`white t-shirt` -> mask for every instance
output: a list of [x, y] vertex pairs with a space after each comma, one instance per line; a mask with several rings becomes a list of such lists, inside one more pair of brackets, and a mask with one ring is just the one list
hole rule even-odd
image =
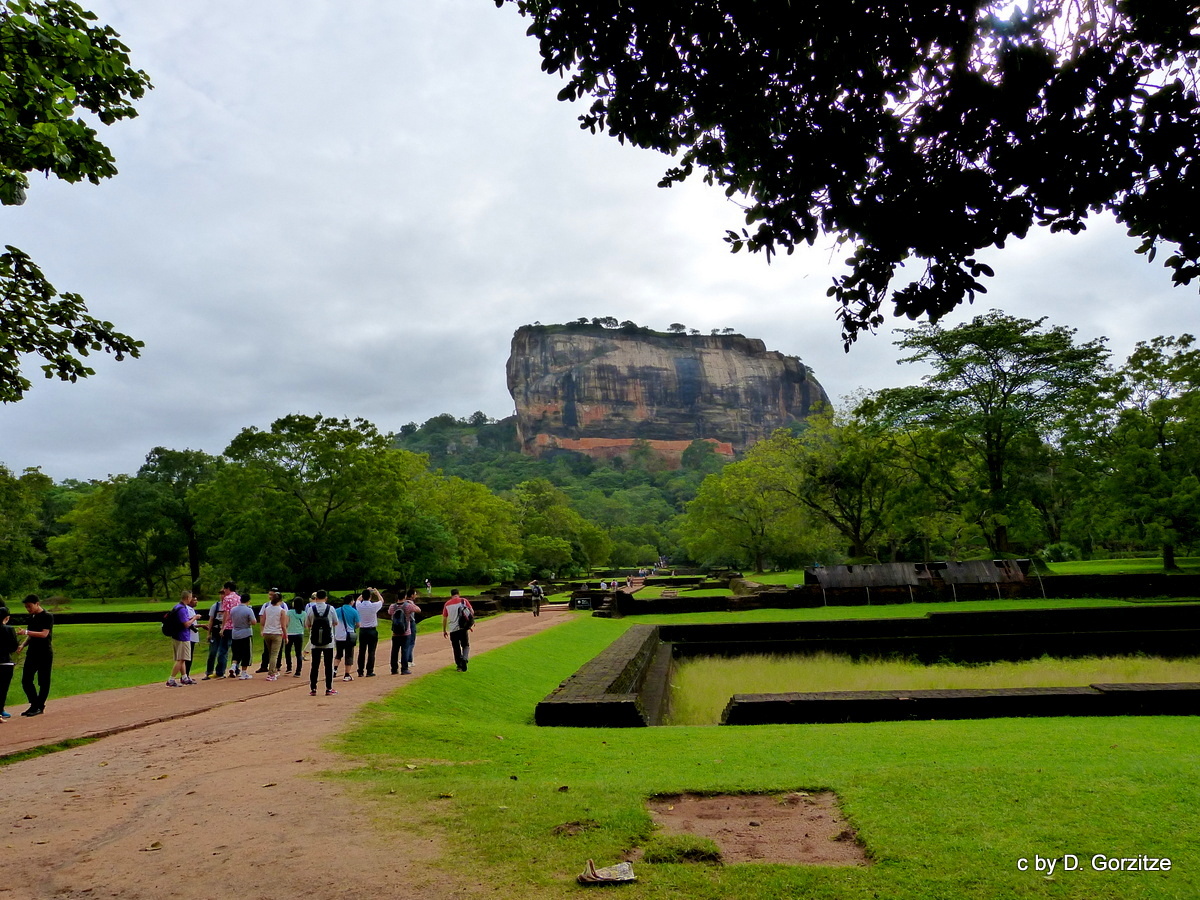
[[286, 625], [287, 607], [281, 603], [277, 605], [267, 605], [261, 614], [262, 634], [281, 635], [286, 633]]
[[375, 601], [361, 599], [355, 603], [355, 609], [359, 613], [360, 619], [359, 628], [378, 627], [378, 614], [383, 605], [383, 600]]

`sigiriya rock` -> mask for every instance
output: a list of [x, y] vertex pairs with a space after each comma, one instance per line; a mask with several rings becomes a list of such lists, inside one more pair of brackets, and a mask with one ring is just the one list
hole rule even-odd
[[537, 456], [554, 449], [574, 450], [596, 457], [624, 456], [636, 440], [646, 440], [658, 454], [675, 463], [693, 439], [711, 440], [719, 453], [730, 457], [780, 428], [803, 420], [818, 406], [829, 402], [824, 389], [798, 358], [767, 350], [763, 341], [736, 334], [714, 335], [668, 334], [635, 327], [614, 329], [593, 325], [524, 325], [513, 334], [506, 381], [515, 404], [518, 439], [524, 452]]

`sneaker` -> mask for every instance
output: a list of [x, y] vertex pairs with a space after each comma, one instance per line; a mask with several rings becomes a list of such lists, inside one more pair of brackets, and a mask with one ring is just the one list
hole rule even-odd
[[238, 676], [238, 680], [248, 680], [252, 678], [251, 673], [245, 672]]
[[181, 681], [181, 684], [186, 685], [192, 685], [197, 684], [197, 681], [193, 679], [189, 676], [185, 676]]
[[351, 674], [347, 674], [342, 678], [343, 682], [349, 682], [353, 680], [353, 676], [349, 675]]
[[11, 718], [11, 714], [6, 711], [0, 711], [0, 719], [6, 719]]
[[31, 717], [39, 715], [43, 713], [43, 710], [40, 708], [34, 708], [32, 707], [21, 713], [21, 717]]
[[298, 671], [299, 672], [294, 673], [294, 677], [302, 677], [302, 673]]
[[166, 682], [166, 686], [171, 687], [177, 687], [181, 684], [176, 679], [172, 677]]
[[313, 690], [310, 690], [310, 696], [317, 696], [317, 692], [314, 688]]
[[278, 677], [277, 675], [268, 675], [266, 681], [271, 682], [277, 681]]
[[365, 677], [376, 677], [376, 674], [373, 672], [368, 672]]
[[338, 691], [334, 689], [328, 689], [325, 693], [326, 696], [337, 695]]
[[215, 678], [216, 678], [216, 676], [210, 673], [203, 676], [202, 680], [211, 680]]

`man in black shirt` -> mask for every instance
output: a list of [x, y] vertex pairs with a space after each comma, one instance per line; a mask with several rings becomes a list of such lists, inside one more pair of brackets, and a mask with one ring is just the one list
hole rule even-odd
[[[50, 680], [53, 657], [51, 639], [53, 616], [43, 608], [37, 595], [31, 594], [23, 600], [27, 614], [26, 626], [18, 632], [26, 638], [22, 646], [25, 651], [22, 685], [30, 704], [29, 708], [21, 714], [26, 717], [40, 715], [44, 710], [50, 687]], [[35, 691], [35, 678], [38, 687]]]

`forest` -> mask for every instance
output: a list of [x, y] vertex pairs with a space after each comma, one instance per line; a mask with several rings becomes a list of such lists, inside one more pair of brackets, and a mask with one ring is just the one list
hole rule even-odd
[[209, 593], [227, 578], [258, 589], [277, 584], [288, 590], [402, 584], [487, 584], [535, 577], [577, 578], [598, 570], [668, 564], [761, 571], [820, 563], [1034, 556], [1050, 561], [1130, 555], [1162, 556], [1166, 569], [1200, 540], [1200, 356], [1192, 335], [1154, 337], [1115, 365], [1103, 339], [1079, 343], [1072, 329], [992, 312], [950, 329], [928, 323], [899, 332], [904, 361], [927, 370], [914, 384], [863, 394], [775, 434], [728, 463], [697, 439], [672, 470], [642, 441], [625, 457], [600, 461], [565, 450], [536, 459], [516, 452], [515, 425], [479, 412], [462, 419], [447, 413], [388, 432], [367, 421], [294, 413], [265, 427], [246, 426], [219, 456], [188, 449], [150, 448], [139, 471], [98, 480], [56, 482], [36, 468], [16, 474], [0, 465], [0, 597], [35, 591], [90, 597], [167, 596], [188, 586]]

